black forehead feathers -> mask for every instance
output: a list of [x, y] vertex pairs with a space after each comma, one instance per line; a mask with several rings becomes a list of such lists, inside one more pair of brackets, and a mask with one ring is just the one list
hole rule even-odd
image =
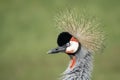
[[63, 32], [59, 34], [57, 40], [57, 44], [60, 46], [62, 46], [69, 42], [72, 37], [73, 36], [69, 33], [67, 32]]

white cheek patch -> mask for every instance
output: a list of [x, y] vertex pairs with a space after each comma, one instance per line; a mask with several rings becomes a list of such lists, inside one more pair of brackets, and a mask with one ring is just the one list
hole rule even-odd
[[66, 52], [69, 53], [74, 53], [78, 50], [79, 44], [79, 43], [74, 41], [70, 41], [70, 46], [66, 48]]

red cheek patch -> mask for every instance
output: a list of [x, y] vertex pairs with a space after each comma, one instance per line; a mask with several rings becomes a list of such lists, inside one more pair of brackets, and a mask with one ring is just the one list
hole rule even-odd
[[79, 41], [75, 38], [73, 37], [69, 40], [72, 41], [78, 42]]

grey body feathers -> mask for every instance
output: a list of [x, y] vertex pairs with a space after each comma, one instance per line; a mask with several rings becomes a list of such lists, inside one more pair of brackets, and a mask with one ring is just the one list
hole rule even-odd
[[76, 63], [72, 69], [70, 67], [71, 61], [68, 67], [64, 73], [63, 73], [61, 78], [59, 79], [64, 80], [90, 80], [92, 70], [93, 66], [93, 60], [92, 62], [93, 58], [93, 53], [100, 52], [101, 52], [103, 48], [104, 50], [104, 43], [105, 37], [104, 32], [101, 25], [100, 24], [97, 20], [97, 19], [93, 17], [88, 15], [81, 12], [82, 13], [77, 12], [80, 10], [74, 10], [76, 9], [71, 10], [66, 10], [57, 15], [55, 21], [56, 19], [56, 26], [58, 26], [59, 30], [61, 30], [65, 32], [69, 32], [71, 34], [76, 38], [78, 39], [81, 44], [82, 45], [80, 50], [75, 54], [76, 59]]
[[69, 65], [65, 72], [62, 74], [61, 80], [90, 80], [92, 70], [93, 66], [92, 62], [93, 63], [92, 59], [93, 57], [92, 58], [92, 53], [89, 52], [89, 50], [88, 52], [86, 48], [82, 47], [81, 46], [81, 50], [80, 50], [75, 54], [76, 58], [76, 64], [75, 65], [71, 70], [69, 66], [71, 65], [69, 63]]

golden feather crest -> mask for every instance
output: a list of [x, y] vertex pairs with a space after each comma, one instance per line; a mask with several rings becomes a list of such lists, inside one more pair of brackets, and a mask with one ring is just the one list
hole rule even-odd
[[79, 13], [74, 9], [75, 10], [66, 10], [62, 12], [61, 12], [55, 17], [56, 23], [56, 25], [60, 30], [68, 32], [78, 39], [82, 46], [86, 47], [89, 51], [94, 53], [99, 50], [102, 50], [104, 41], [104, 33], [102, 29], [100, 28], [102, 28], [99, 23], [96, 19], [90, 16], [86, 15], [87, 14], [83, 12]]

